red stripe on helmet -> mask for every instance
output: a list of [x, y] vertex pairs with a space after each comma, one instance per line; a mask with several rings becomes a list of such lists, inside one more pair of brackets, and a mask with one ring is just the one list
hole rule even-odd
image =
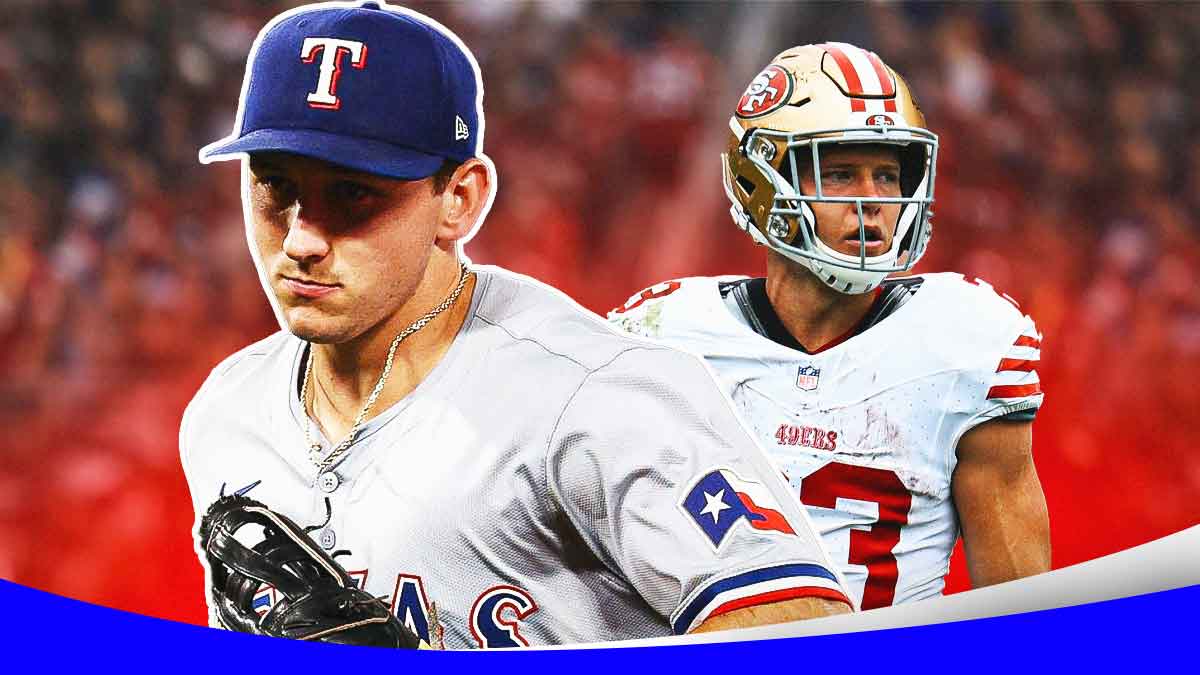
[[841, 48], [826, 43], [824, 47], [829, 55], [834, 59], [846, 80], [848, 93], [851, 98], [852, 111], [859, 112], [865, 112], [866, 108], [865, 103], [860, 97], [865, 95], [861, 81], [856, 70], [848, 57]]
[[881, 86], [881, 95], [893, 98], [896, 94], [896, 87], [889, 71], [878, 56], [874, 52], [863, 50], [872, 66], [876, 74]]

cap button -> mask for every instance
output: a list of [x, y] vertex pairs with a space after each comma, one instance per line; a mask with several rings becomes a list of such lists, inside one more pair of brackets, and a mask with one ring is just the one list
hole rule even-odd
[[361, 3], [360, 8], [367, 9], [371, 9], [380, 10], [381, 8], [380, 3], [375, 1], [369, 1]]

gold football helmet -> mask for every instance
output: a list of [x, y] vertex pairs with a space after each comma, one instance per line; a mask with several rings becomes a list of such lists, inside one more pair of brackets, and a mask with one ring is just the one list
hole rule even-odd
[[[780, 53], [750, 83], [730, 120], [731, 135], [726, 152], [722, 154], [724, 183], [734, 221], [757, 242], [810, 269], [829, 286], [843, 293], [856, 294], [873, 290], [890, 273], [910, 270], [920, 260], [930, 237], [938, 136], [926, 129], [924, 117], [903, 78], [872, 53], [844, 43], [798, 46]], [[901, 197], [834, 197], [823, 195], [818, 179], [815, 195], [801, 194], [799, 169], [811, 165], [814, 176], [820, 176], [821, 149], [831, 144], [895, 145], [900, 161]], [[860, 252], [856, 257], [832, 249], [818, 238], [811, 202], [855, 203], [858, 212]], [[902, 203], [890, 250], [876, 256], [867, 256], [863, 203]]]

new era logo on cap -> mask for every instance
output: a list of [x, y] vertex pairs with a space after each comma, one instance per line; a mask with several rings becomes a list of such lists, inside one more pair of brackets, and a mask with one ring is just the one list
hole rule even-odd
[[300, 7], [277, 16], [258, 34], [250, 54], [233, 134], [200, 150], [201, 162], [238, 158], [242, 153], [272, 151], [300, 154], [369, 173], [408, 180], [424, 178], [436, 172], [445, 161], [462, 162], [481, 155], [483, 122], [481, 77], [474, 57], [456, 36], [436, 22], [416, 12], [376, 2], [330, 2]]

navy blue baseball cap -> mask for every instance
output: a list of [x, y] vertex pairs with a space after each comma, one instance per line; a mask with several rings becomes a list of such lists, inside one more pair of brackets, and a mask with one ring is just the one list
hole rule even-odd
[[245, 153], [273, 151], [298, 154], [369, 173], [410, 181], [433, 175], [447, 159], [460, 163], [481, 153], [483, 125], [482, 86], [478, 65], [466, 46], [451, 32], [423, 15], [377, 2], [350, 3], [330, 2], [296, 8], [277, 16], [261, 30], [250, 52], [235, 125], [232, 134], [199, 150], [201, 163], [239, 158]]

